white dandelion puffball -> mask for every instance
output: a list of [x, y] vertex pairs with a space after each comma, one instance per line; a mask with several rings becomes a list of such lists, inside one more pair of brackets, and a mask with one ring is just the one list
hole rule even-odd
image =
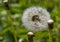
[[22, 22], [23, 24], [26, 28], [27, 29], [31, 31], [35, 31], [34, 32], [46, 30], [48, 29], [48, 25], [47, 21], [50, 19], [50, 15], [48, 11], [45, 9], [41, 7], [29, 7], [31, 8], [27, 8], [24, 12], [22, 18]]

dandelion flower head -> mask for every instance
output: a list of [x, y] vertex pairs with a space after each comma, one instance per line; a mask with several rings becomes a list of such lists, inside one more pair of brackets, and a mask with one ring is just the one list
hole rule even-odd
[[50, 19], [50, 15], [48, 11], [45, 9], [41, 7], [29, 7], [31, 8], [27, 8], [24, 12], [22, 18], [23, 25], [25, 26], [27, 30], [34, 31], [34, 32], [46, 30], [48, 29], [48, 25], [47, 21]]

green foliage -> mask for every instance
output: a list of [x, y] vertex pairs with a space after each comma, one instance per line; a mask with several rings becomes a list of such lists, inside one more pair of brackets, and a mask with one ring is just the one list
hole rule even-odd
[[[60, 0], [19, 0], [19, 3], [15, 3], [12, 0], [9, 0], [9, 3], [8, 3], [10, 7], [10, 11], [5, 9], [5, 7], [4, 7], [3, 3], [0, 1], [0, 36], [2, 36], [4, 39], [3, 40], [4, 42], [17, 42], [18, 41], [18, 37], [20, 39], [21, 38], [24, 39], [24, 41], [23, 42], [25, 41], [25, 42], [27, 42], [27, 41], [25, 41], [25, 39], [27, 39], [28, 37], [27, 37], [27, 32], [29, 31], [25, 29], [25, 27], [22, 26], [22, 21], [21, 21], [21, 18], [24, 11], [27, 8], [32, 6], [39, 6], [47, 9], [51, 16], [51, 17], [54, 20], [54, 27], [53, 30], [58, 29], [59, 33], [60, 33]], [[43, 42], [42, 40], [44, 40], [44, 42], [47, 42], [48, 41], [48, 34], [49, 32], [48, 31], [38, 32], [35, 33], [35, 38], [33, 38], [37, 40], [37, 39], [41, 39], [42, 42]], [[16, 14], [20, 16], [15, 18], [13, 15], [15, 15]], [[5, 14], [5, 11], [8, 12]], [[54, 39], [56, 38], [56, 34], [55, 34], [55, 38]], [[10, 13], [13, 12], [13, 14]], [[60, 36], [57, 37], [60, 38]], [[59, 26], [59, 29], [58, 26]], [[54, 34], [54, 31], [53, 34]], [[3, 17], [5, 17], [3, 18]], [[4, 11], [5, 10], [5, 11]], [[2, 12], [3, 12], [3, 13]], [[60, 34], [59, 34], [60, 35]], [[54, 42], [54, 41], [53, 41]], [[56, 42], [57, 42], [57, 41]]]

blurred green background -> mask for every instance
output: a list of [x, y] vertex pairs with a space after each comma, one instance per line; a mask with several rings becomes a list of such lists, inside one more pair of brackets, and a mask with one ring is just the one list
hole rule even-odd
[[[21, 21], [22, 15], [25, 9], [32, 6], [40, 6], [40, 7], [46, 8], [48, 11], [50, 13], [51, 17], [54, 20], [54, 27], [53, 30], [55, 30], [53, 33], [54, 35], [53, 35], [53, 42], [57, 42], [55, 41], [56, 40], [56, 37], [60, 39], [60, 36], [59, 35], [60, 35], [60, 0], [10, 0], [8, 1], [8, 4], [10, 8], [10, 10], [6, 10], [5, 7], [3, 3], [2, 0], [0, 0], [0, 42], [3, 41], [3, 42], [16, 42], [19, 41], [19, 39], [21, 39], [21, 38], [24, 39], [24, 41], [23, 42], [28, 42], [26, 41], [27, 40], [27, 32], [29, 31], [27, 30], [22, 26], [22, 21]], [[48, 34], [49, 32], [48, 31], [43, 31], [43, 32], [35, 32], [35, 38], [36, 40], [40, 40], [40, 42], [48, 42]], [[58, 33], [56, 34], [56, 29]], [[12, 13], [12, 14], [11, 14]], [[56, 35], [55, 34], [56, 34]], [[57, 36], [58, 35], [58, 36]], [[26, 39], [26, 40], [25, 40]], [[38, 42], [38, 41], [37, 42]]]

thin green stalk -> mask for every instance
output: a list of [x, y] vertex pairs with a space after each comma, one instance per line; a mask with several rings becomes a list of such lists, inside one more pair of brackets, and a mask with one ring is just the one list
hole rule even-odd
[[57, 31], [55, 30], [57, 32], [56, 37], [56, 42], [59, 42], [59, 37], [58, 33], [60, 29], [59, 30], [58, 23], [58, 16], [56, 16], [56, 18], [57, 28], [58, 30]]
[[52, 42], [52, 37], [53, 33], [52, 35], [52, 30], [49, 30], [49, 42]]
[[58, 27], [59, 30], [57, 31], [56, 32], [56, 42], [59, 42], [59, 32], [60, 29]]
[[[15, 42], [17, 42], [17, 39], [16, 32], [12, 23], [13, 23], [13, 21], [11, 17], [11, 13], [12, 14], [9, 6], [7, 1], [6, 4], [6, 5], [5, 7], [5, 3], [4, 2], [4, 6], [6, 9], [8, 16], [7, 15], [8, 23], [11, 27], [10, 30], [11, 28], [11, 32], [13, 32], [14, 38], [15, 38]], [[6, 6], [8, 6], [7, 8]], [[14, 31], [12, 31], [12, 30], [13, 30]]]
[[30, 6], [31, 4], [31, 0], [29, 0], [28, 3]]
[[48, 19], [48, 24], [49, 28], [48, 26], [49, 32], [49, 42], [53, 42], [52, 38], [53, 36], [52, 30], [54, 25], [54, 22], [51, 18], [49, 21]]
[[[11, 20], [11, 15], [10, 11], [7, 10], [8, 16], [8, 20], [11, 27], [10, 30], [11, 28], [11, 30], [13, 33], [15, 40], [15, 42], [17, 42], [17, 38], [15, 29], [12, 23], [13, 23], [12, 18]], [[14, 31], [12, 31], [12, 30], [13, 30]]]
[[59, 42], [59, 39], [57, 35], [56, 38], [56, 42]]

